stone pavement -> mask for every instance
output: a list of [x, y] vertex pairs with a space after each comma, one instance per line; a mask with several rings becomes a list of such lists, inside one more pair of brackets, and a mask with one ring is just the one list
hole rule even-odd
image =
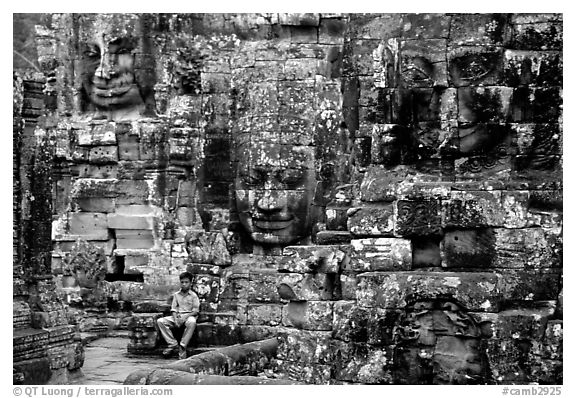
[[87, 344], [85, 348], [85, 361], [81, 371], [83, 374], [71, 380], [71, 384], [99, 384], [103, 385], [118, 384], [122, 384], [128, 375], [136, 370], [145, 369], [153, 366], [171, 363], [178, 359], [165, 359], [160, 356], [156, 357], [140, 356], [132, 356], [128, 354], [126, 348], [129, 341], [128, 337], [107, 337], [95, 340]]

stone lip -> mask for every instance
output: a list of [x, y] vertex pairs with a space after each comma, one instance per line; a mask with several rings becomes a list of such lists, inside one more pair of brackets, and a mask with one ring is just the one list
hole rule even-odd
[[[277, 337], [244, 344], [238, 344], [203, 353], [172, 363], [161, 368], [157, 367], [133, 372], [125, 379], [124, 384], [179, 384], [179, 382], [169, 383], [165, 380], [174, 377], [174, 381], [182, 381], [182, 384], [196, 384], [192, 381], [205, 381], [197, 384], [217, 384], [216, 379], [204, 380], [189, 377], [179, 378], [183, 373], [194, 374], [228, 376], [235, 376], [247, 374], [255, 374], [264, 370], [266, 366], [275, 359], [279, 343]], [[168, 373], [159, 373], [158, 380], [154, 376], [157, 371]], [[237, 384], [261, 384], [260, 383], [239, 383]], [[222, 383], [226, 384], [236, 384], [234, 383]]]

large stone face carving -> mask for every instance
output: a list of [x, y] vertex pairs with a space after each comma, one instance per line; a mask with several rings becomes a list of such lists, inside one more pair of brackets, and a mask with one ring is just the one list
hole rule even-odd
[[483, 42], [471, 43], [453, 38], [447, 39], [443, 32], [424, 31], [415, 39], [404, 39], [391, 32], [374, 52], [377, 66], [375, 84], [379, 91], [378, 97], [379, 109], [374, 118], [366, 118], [366, 122], [385, 123], [407, 127], [405, 132], [411, 139], [416, 160], [453, 156], [485, 155], [492, 152], [510, 134], [504, 123], [511, 121], [509, 113], [512, 89], [502, 85], [504, 62], [501, 25], [504, 23], [499, 16], [486, 16], [477, 20], [467, 21], [467, 29], [493, 29]]
[[316, 183], [314, 168], [314, 156], [311, 147], [263, 143], [265, 142], [248, 142], [239, 152], [239, 163], [235, 180], [236, 206], [241, 224], [256, 243], [266, 246], [284, 246], [310, 235], [311, 223], [310, 211]]
[[486, 359], [482, 349], [482, 340], [486, 335], [480, 325], [457, 303], [452, 300], [420, 300], [407, 307], [405, 315], [395, 330], [395, 338], [397, 345], [395, 356], [398, 366], [397, 377], [412, 383], [420, 383], [424, 381], [436, 384], [472, 384], [483, 383], [487, 376]]
[[126, 120], [137, 119], [145, 110], [145, 101], [142, 90], [137, 80], [137, 71], [139, 51], [139, 39], [136, 30], [138, 23], [138, 17], [127, 14], [103, 14], [90, 19], [82, 20], [79, 48], [80, 52], [81, 80], [81, 88], [86, 104], [86, 110], [94, 112], [98, 115], [114, 120]]
[[336, 48], [315, 47], [314, 59], [309, 55], [301, 59], [297, 44], [272, 41], [264, 45], [245, 44], [245, 49], [238, 49], [243, 56], [233, 60], [231, 83], [233, 107], [230, 128], [234, 142], [232, 157], [235, 169], [234, 196], [234, 211], [240, 225], [250, 238], [254, 254], [262, 247], [266, 253], [279, 254], [278, 249], [291, 244], [305, 243], [311, 235], [314, 224], [316, 211], [322, 204], [325, 187], [321, 183], [333, 182], [335, 171], [340, 165], [334, 166], [336, 154], [325, 155], [338, 145], [339, 125], [340, 82], [333, 78], [328, 59], [335, 58]]

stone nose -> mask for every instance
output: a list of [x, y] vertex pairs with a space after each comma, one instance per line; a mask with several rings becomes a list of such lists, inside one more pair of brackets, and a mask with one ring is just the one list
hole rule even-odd
[[278, 191], [274, 190], [266, 189], [259, 198], [256, 203], [257, 208], [262, 211], [267, 212], [278, 211], [282, 210], [285, 206], [285, 202], [284, 198], [280, 195]]
[[108, 52], [104, 52], [101, 57], [99, 65], [95, 72], [95, 76], [103, 79], [109, 79], [115, 75], [114, 68], [112, 64], [112, 60], [110, 55]]

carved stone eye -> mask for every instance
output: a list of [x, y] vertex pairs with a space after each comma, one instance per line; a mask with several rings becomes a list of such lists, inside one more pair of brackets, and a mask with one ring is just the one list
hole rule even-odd
[[416, 83], [423, 82], [430, 82], [432, 79], [434, 68], [431, 62], [427, 59], [423, 57], [415, 57], [410, 59], [405, 60], [405, 65], [402, 71], [402, 77], [405, 82], [412, 82]]
[[241, 181], [245, 184], [252, 186], [255, 186], [261, 184], [264, 180], [262, 175], [255, 170], [251, 170], [245, 172], [241, 174]]
[[476, 55], [472, 56], [467, 56], [459, 58], [453, 61], [458, 70], [461, 80], [476, 81], [482, 79], [494, 69], [494, 60], [489, 55]]
[[100, 52], [98, 48], [90, 48], [85, 51], [84, 51], [83, 55], [88, 58], [92, 58], [92, 59], [101, 57], [100, 56]]
[[289, 187], [297, 186], [302, 180], [304, 174], [303, 170], [293, 169], [287, 169], [280, 172], [279, 177], [279, 181], [285, 184]]
[[128, 48], [123, 47], [118, 49], [115, 52], [115, 54], [119, 55], [126, 54], [131, 54], [131, 50]]

